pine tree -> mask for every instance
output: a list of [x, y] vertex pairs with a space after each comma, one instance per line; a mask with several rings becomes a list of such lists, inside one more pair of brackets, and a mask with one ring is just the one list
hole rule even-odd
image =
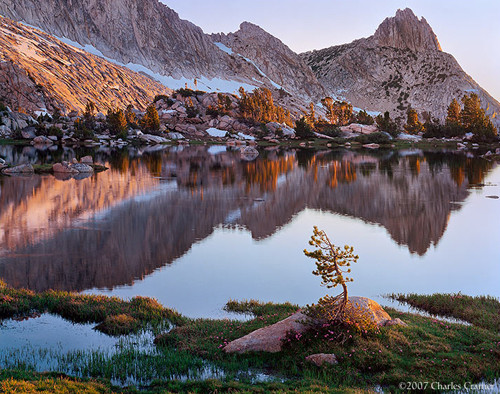
[[331, 97], [327, 97], [323, 99], [322, 98], [321, 102], [324, 108], [325, 108], [327, 120], [328, 120], [330, 124], [335, 124], [337, 120], [334, 111], [334, 101]]
[[109, 108], [106, 120], [109, 129], [111, 134], [116, 135], [124, 135], [127, 130], [127, 121], [125, 116], [122, 110], [120, 109], [113, 110]]
[[342, 285], [342, 293], [336, 297], [326, 296], [319, 300], [319, 307], [326, 307], [323, 313], [330, 321], [335, 321], [344, 322], [346, 315], [345, 316], [348, 300], [348, 294], [347, 283], [353, 281], [353, 279], [343, 275], [351, 273], [350, 267], [352, 263], [356, 263], [359, 257], [355, 255], [353, 247], [346, 245], [342, 248], [332, 243], [324, 231], [321, 231], [314, 225], [313, 234], [309, 243], [316, 249], [312, 251], [304, 250], [306, 256], [314, 259], [316, 264], [316, 269], [313, 274], [322, 277], [322, 284], [329, 288], [333, 288], [338, 285]]
[[375, 119], [379, 129], [388, 133], [395, 138], [398, 134], [398, 127], [396, 123], [390, 118], [390, 114], [387, 110], [382, 117], [380, 113]]
[[144, 130], [149, 131], [158, 131], [160, 127], [160, 122], [158, 113], [156, 107], [152, 104], [147, 107], [146, 112], [142, 120], [141, 124]]
[[357, 114], [356, 118], [356, 122], [360, 124], [368, 125], [372, 125], [374, 124], [374, 120], [372, 116], [369, 115], [366, 111], [362, 110]]
[[137, 124], [137, 119], [135, 114], [133, 111], [134, 108], [132, 104], [129, 104], [126, 109], [124, 114], [127, 122], [129, 126], [136, 126]]
[[416, 134], [424, 130], [423, 124], [419, 121], [418, 116], [418, 114], [416, 110], [412, 108], [410, 108], [407, 112], [407, 123], [404, 127], [404, 128], [408, 133], [412, 134]]
[[453, 99], [450, 104], [447, 111], [446, 124], [446, 125], [451, 126], [456, 126], [460, 124], [461, 114], [461, 109], [460, 105], [456, 99]]
[[314, 125], [315, 121], [316, 123], [316, 118], [314, 104], [312, 101], [309, 105], [309, 111], [305, 113], [305, 118], [306, 122], [310, 124], [310, 125]]
[[461, 112], [460, 120], [463, 127], [469, 131], [472, 131], [476, 128], [484, 126], [486, 123], [486, 116], [484, 111], [481, 107], [481, 103], [478, 95], [474, 93], [469, 94], [471, 95], [466, 95], [462, 98], [462, 102], [464, 106]]
[[94, 102], [89, 100], [86, 105], [83, 114], [83, 120], [86, 128], [93, 129], [95, 125], [95, 115], [98, 110], [97, 106]]
[[353, 109], [352, 105], [344, 101], [336, 101], [334, 104], [334, 116], [336, 117], [338, 126], [343, 126], [348, 124], [352, 116], [353, 110]]

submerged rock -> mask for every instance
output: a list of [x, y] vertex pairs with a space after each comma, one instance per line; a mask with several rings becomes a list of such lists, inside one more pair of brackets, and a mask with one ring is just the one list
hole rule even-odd
[[93, 160], [92, 156], [85, 156], [80, 159], [80, 163], [85, 164], [93, 165], [91, 164], [93, 164]]
[[52, 169], [54, 173], [68, 174], [77, 173], [78, 173], [78, 171], [70, 166], [67, 162], [63, 162], [61, 163], [57, 163], [53, 165]]
[[34, 169], [32, 165], [30, 164], [21, 164], [23, 165], [18, 165], [13, 167], [7, 168], [2, 169], [2, 173], [7, 174], [32, 174], [34, 173]]
[[76, 172], [81, 173], [89, 174], [94, 172], [94, 168], [89, 165], [81, 163], [76, 163], [71, 166], [71, 169], [75, 170]]
[[34, 144], [48, 145], [52, 145], [53, 143], [53, 142], [50, 138], [43, 136], [38, 136], [34, 138], [31, 143]]
[[259, 154], [258, 150], [253, 147], [248, 146], [248, 147], [243, 148], [241, 151], [241, 158], [244, 160], [248, 161], [252, 161], [256, 159], [259, 155]]

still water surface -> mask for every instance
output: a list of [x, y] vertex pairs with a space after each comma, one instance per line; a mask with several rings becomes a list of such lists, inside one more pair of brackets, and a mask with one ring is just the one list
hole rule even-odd
[[52, 176], [0, 177], [0, 275], [9, 285], [37, 290], [58, 289], [131, 297], [137, 295], [150, 296], [190, 317], [227, 317], [221, 308], [230, 299], [256, 299], [275, 302], [288, 301], [302, 305], [314, 302], [327, 291], [311, 273], [315, 263], [303, 255], [314, 224], [324, 229], [335, 243], [353, 245], [360, 259], [353, 269], [350, 293], [370, 297], [386, 303], [380, 296], [392, 292], [460, 292], [464, 294], [500, 296], [500, 200], [492, 197], [500, 195], [500, 168], [484, 159], [463, 153], [425, 152], [419, 150], [370, 152], [345, 150], [327, 151], [272, 149], [262, 150], [256, 161], [243, 161], [239, 152], [222, 146], [194, 146], [146, 150], [76, 152], [71, 150], [37, 151], [30, 147], [0, 147], [0, 156], [11, 162], [46, 162], [91, 153], [98, 162], [106, 164], [111, 170], [82, 179], [58, 179]]

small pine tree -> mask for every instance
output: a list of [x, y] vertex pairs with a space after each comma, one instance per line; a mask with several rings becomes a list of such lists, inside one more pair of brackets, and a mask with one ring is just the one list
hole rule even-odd
[[158, 113], [156, 107], [152, 104], [147, 107], [146, 112], [142, 120], [141, 124], [144, 130], [151, 132], [155, 132], [159, 130], [160, 126], [160, 122]]
[[486, 114], [484, 109], [481, 106], [481, 102], [479, 96], [475, 93], [471, 93], [470, 95], [466, 95], [462, 98], [463, 108], [460, 115], [461, 126], [468, 132], [472, 132], [474, 135], [474, 139], [479, 142], [485, 142], [494, 140], [497, 136], [497, 131], [490, 119]]
[[380, 113], [375, 119], [379, 129], [388, 133], [395, 138], [398, 134], [398, 127], [396, 123], [391, 119], [390, 114], [387, 110], [382, 117]]
[[334, 112], [334, 100], [330, 97], [326, 97], [320, 101], [325, 109], [327, 119], [330, 124], [336, 124], [337, 121], [336, 116]]
[[296, 121], [295, 130], [296, 136], [303, 139], [310, 138], [314, 136], [313, 130], [311, 125], [308, 122], [305, 117], [301, 117], [300, 119]]
[[316, 249], [312, 251], [304, 250], [304, 254], [308, 257], [315, 259], [316, 269], [313, 274], [322, 277], [322, 284], [328, 288], [333, 288], [338, 285], [342, 285], [342, 293], [335, 297], [325, 296], [319, 300], [319, 306], [327, 308], [327, 316], [330, 321], [344, 321], [348, 298], [348, 294], [347, 283], [353, 281], [353, 279], [343, 275], [351, 272], [350, 265], [357, 262], [359, 257], [355, 255], [353, 247], [346, 245], [342, 248], [337, 246], [332, 243], [325, 232], [314, 226], [312, 235], [309, 244]]
[[356, 115], [356, 122], [360, 124], [367, 125], [372, 125], [374, 124], [374, 120], [372, 116], [369, 115], [366, 111], [362, 110]]
[[135, 114], [133, 111], [134, 108], [132, 104], [129, 104], [126, 109], [124, 114], [128, 125], [132, 127], [137, 125], [137, 119]]
[[98, 110], [98, 108], [94, 102], [89, 100], [86, 105], [83, 114], [83, 119], [86, 128], [93, 129], [95, 125], [95, 115]]
[[128, 124], [125, 116], [122, 110], [120, 109], [113, 110], [109, 109], [106, 119], [107, 123], [109, 129], [111, 134], [116, 135], [125, 136], [127, 129]]
[[314, 104], [312, 101], [309, 105], [309, 111], [305, 113], [305, 121], [310, 125], [314, 125], [315, 121], [316, 123], [316, 118]]
[[335, 116], [337, 119], [337, 125], [339, 126], [343, 126], [348, 124], [352, 116], [353, 110], [353, 109], [352, 105], [344, 101], [336, 101], [334, 104], [334, 112]]
[[404, 128], [408, 133], [412, 134], [416, 134], [423, 131], [424, 129], [423, 124], [419, 121], [417, 112], [415, 109], [409, 108], [407, 112], [407, 123], [404, 127]]

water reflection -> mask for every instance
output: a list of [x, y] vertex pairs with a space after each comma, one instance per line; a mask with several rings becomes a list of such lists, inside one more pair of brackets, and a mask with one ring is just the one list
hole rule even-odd
[[446, 229], [450, 215], [468, 195], [469, 185], [482, 183], [492, 164], [485, 160], [456, 153], [409, 151], [354, 152], [346, 150], [328, 151], [270, 149], [262, 150], [258, 159], [252, 162], [242, 161], [239, 152], [220, 147], [164, 147], [157, 151], [134, 149], [115, 151], [100, 150], [75, 152], [71, 150], [37, 151], [30, 148], [0, 147], [0, 155], [11, 162], [41, 162], [66, 159], [91, 153], [96, 160], [109, 166], [110, 170], [82, 180], [58, 180], [51, 176], [0, 177], [0, 277], [13, 286], [43, 290], [47, 289], [80, 290], [92, 288], [111, 288], [141, 279], [182, 256], [198, 241], [205, 239], [221, 226], [247, 228], [256, 240], [268, 238], [307, 208], [349, 216], [384, 226], [391, 238], [414, 254], [425, 255], [431, 245], [437, 245]]

